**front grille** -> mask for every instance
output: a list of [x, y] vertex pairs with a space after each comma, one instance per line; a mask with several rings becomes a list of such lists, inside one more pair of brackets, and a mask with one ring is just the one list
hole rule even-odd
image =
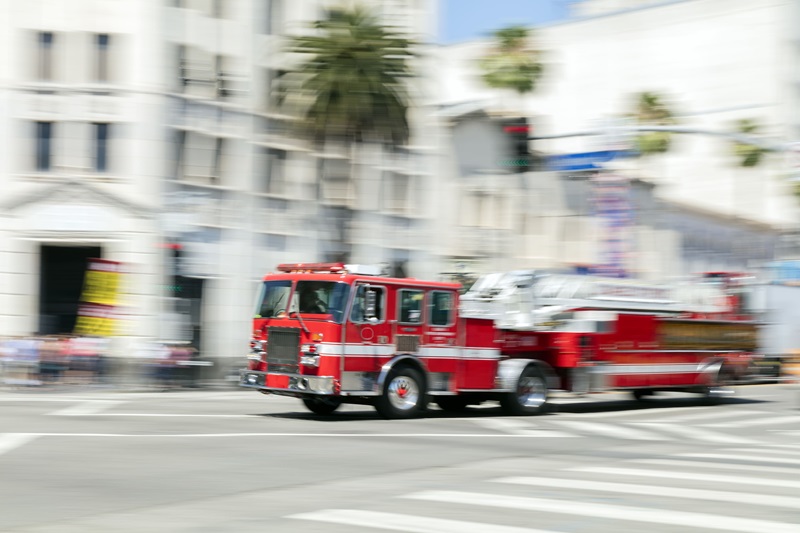
[[298, 373], [299, 367], [299, 354], [300, 332], [299, 328], [270, 327], [268, 331], [266, 356], [267, 368], [268, 372], [284, 373], [291, 374]]
[[396, 335], [396, 351], [399, 353], [416, 353], [418, 350], [420, 337], [416, 335]]

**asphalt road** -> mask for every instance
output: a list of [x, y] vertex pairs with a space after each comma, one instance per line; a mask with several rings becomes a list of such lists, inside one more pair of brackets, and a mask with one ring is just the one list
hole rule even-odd
[[243, 390], [128, 393], [108, 390], [0, 391], [0, 532], [297, 532], [356, 533], [386, 531], [483, 533], [590, 532], [594, 533], [723, 531], [798, 533], [800, 521], [800, 388], [782, 384], [741, 386], [720, 406], [707, 406], [691, 395], [667, 394], [639, 403], [620, 393], [592, 395], [584, 399], [557, 396], [550, 413], [536, 417], [504, 417], [496, 406], [482, 406], [456, 416], [432, 408], [423, 419], [386, 422], [369, 407], [347, 406], [329, 418], [311, 415], [299, 401]]

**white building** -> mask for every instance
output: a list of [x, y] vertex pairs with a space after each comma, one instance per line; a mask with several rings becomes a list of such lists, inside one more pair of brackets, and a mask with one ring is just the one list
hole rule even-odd
[[[256, 281], [279, 262], [324, 260], [337, 256], [345, 245], [355, 261], [413, 262], [416, 276], [429, 276], [438, 271], [427, 258], [430, 246], [425, 237], [434, 201], [421, 202], [420, 188], [430, 184], [423, 128], [413, 131], [411, 145], [391, 156], [366, 147], [354, 174], [348, 153], [331, 149], [319, 154], [290, 131], [286, 117], [278, 114], [269, 90], [286, 65], [287, 34], [309, 31], [310, 23], [338, 2], [326, 0], [74, 0], [34, 0], [0, 3], [0, 129], [8, 140], [0, 150], [0, 306], [0, 336], [72, 332], [87, 258], [98, 257], [122, 262], [128, 269], [120, 300], [126, 317], [119, 321], [117, 349], [121, 356], [138, 340], [192, 340], [207, 358], [240, 357], [247, 346]], [[435, 26], [431, 1], [396, 0], [381, 2], [378, 16], [429, 43]]]
[[[736, 119], [753, 119], [762, 126], [765, 143], [782, 146], [798, 137], [798, 99], [797, 80], [799, 17], [795, 3], [788, 0], [676, 0], [670, 1], [586, 0], [577, 4], [576, 18], [535, 30], [536, 43], [543, 51], [546, 73], [535, 93], [521, 97], [487, 88], [481, 81], [477, 61], [492, 45], [489, 39], [443, 47], [440, 52], [438, 76], [441, 93], [440, 104], [466, 117], [477, 111], [512, 114], [522, 111], [531, 118], [537, 136], [565, 136], [557, 139], [535, 141], [534, 149], [549, 154], [582, 154], [618, 146], [620, 135], [613, 127], [626, 124], [618, 118], [632, 111], [633, 95], [646, 90], [664, 95], [675, 113], [679, 126], [706, 132], [732, 132]], [[769, 153], [759, 167], [740, 168], [731, 150], [731, 140], [718, 134], [675, 135], [670, 153], [614, 163], [614, 171], [656, 185], [656, 195], [672, 209], [714, 213], [721, 228], [744, 218], [760, 224], [758, 232], [777, 233], [796, 226], [798, 211], [787, 180], [791, 165], [783, 153]], [[568, 208], [563, 186], [537, 192], [528, 187], [530, 208], [517, 215], [529, 222], [517, 224], [513, 246], [518, 266], [551, 266], [596, 261], [601, 250], [595, 245], [598, 221]], [[679, 233], [667, 227], [638, 225], [632, 233], [634, 253], [630, 267], [641, 275], [656, 277], [731, 263], [725, 253], [705, 261], [686, 261]], [[503, 198], [517, 195], [499, 190], [494, 196], [499, 216], [481, 223], [500, 230], [509, 228]], [[602, 136], [568, 135], [604, 129], [611, 134]], [[547, 182], [536, 176], [534, 186], [548, 188]], [[461, 196], [468, 202], [474, 193], [466, 189]], [[498, 180], [496, 175], [490, 180], [471, 179], [481, 184]], [[479, 196], [486, 202], [490, 196], [484, 190]]]

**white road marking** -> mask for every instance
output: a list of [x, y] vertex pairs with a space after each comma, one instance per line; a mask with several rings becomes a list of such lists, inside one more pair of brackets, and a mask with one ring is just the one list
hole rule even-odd
[[31, 441], [36, 439], [38, 436], [34, 434], [18, 433], [7, 433], [5, 434], [0, 434], [0, 455], [10, 451], [18, 447], [22, 446]]
[[557, 431], [536, 429], [532, 423], [521, 422], [516, 420], [504, 419], [490, 419], [480, 419], [474, 420], [477, 424], [491, 430], [502, 432], [509, 434], [520, 435], [534, 437], [542, 437], [546, 438], [551, 437], [571, 438], [576, 437], [576, 435]]
[[[687, 414], [682, 414], [675, 416], [671, 416], [659, 417], [659, 420], [671, 423], [701, 420], [711, 418], [717, 420], [722, 418], [745, 417], [757, 415], [763, 415], [763, 412], [750, 410], [720, 411], [719, 407], [708, 407], [706, 411], [700, 412], [694, 412]], [[701, 408], [692, 408], [696, 410]]]
[[710, 453], [687, 453], [679, 455], [683, 457], [693, 457], [711, 459], [715, 459], [737, 460], [761, 463], [795, 464], [800, 464], [800, 459], [764, 457], [763, 455], [746, 455], [726, 454], [718, 453], [714, 454]]
[[694, 426], [681, 425], [672, 423], [639, 422], [635, 423], [631, 422], [631, 424], [639, 425], [652, 428], [662, 432], [671, 433], [694, 440], [719, 443], [732, 444], [757, 444], [760, 442], [752, 439], [708, 431]]
[[190, 417], [213, 418], [246, 418], [261, 417], [261, 415], [239, 414], [179, 414], [157, 413], [107, 413], [85, 412], [75, 411], [77, 412], [68, 412], [67, 408], [62, 412], [58, 412], [50, 413], [50, 415], [69, 416], [92, 416], [115, 417]]
[[329, 509], [286, 516], [288, 518], [342, 524], [352, 526], [417, 533], [556, 533], [551, 531], [515, 527], [511, 526], [426, 517], [401, 514], [358, 510], [336, 509]]
[[79, 401], [82, 402], [103, 402], [108, 400], [100, 399], [94, 399], [78, 397], [60, 397], [56, 398], [40, 397], [30, 397], [26, 396], [24, 397], [18, 396], [20, 397], [0, 397], [0, 402], [51, 402], [74, 403]]
[[791, 415], [793, 416], [784, 416], [763, 418], [759, 418], [734, 422], [730, 422], [707, 424], [702, 424], [706, 427], [730, 427], [734, 428], [749, 427], [761, 425], [777, 424], [781, 425], [790, 424], [800, 424], [800, 416]]
[[[671, 413], [675, 413], [677, 408], [673, 407], [666, 407], [664, 408], [643, 408], [621, 411], [598, 412], [582, 413], [560, 413], [558, 417], [589, 417], [594, 418], [617, 418], [643, 416], [647, 416], [652, 414]], [[718, 410], [718, 407], [692, 407], [694, 414], [698, 410]], [[682, 409], [679, 413], [685, 413]]]
[[626, 506], [561, 500], [481, 493], [472, 493], [452, 491], [424, 491], [403, 496], [408, 499], [475, 506], [485, 506], [510, 509], [585, 516], [616, 520], [622, 520], [720, 530], [728, 532], [761, 533], [797, 533], [797, 524], [702, 513], [665, 510], [653, 508]]
[[728, 475], [724, 475], [690, 472], [665, 471], [607, 467], [574, 467], [567, 470], [575, 471], [608, 474], [618, 476], [638, 476], [699, 481], [706, 481], [718, 483], [733, 483], [751, 485], [758, 485], [774, 487], [800, 488], [800, 482], [796, 481]]
[[704, 500], [779, 507], [784, 507], [792, 509], [800, 509], [800, 498], [752, 493], [733, 492], [647, 485], [551, 478], [529, 477], [506, 477], [492, 480], [492, 482], [545, 487], [633, 494], [637, 494], [675, 498], [687, 498], [697, 500]]
[[507, 438], [535, 438], [535, 436], [529, 435], [499, 434], [435, 433], [284, 433], [277, 432], [273, 433], [203, 433], [181, 434], [134, 434], [112, 433], [33, 433], [32, 435], [44, 437], [69, 437], [150, 438], [202, 438], [209, 437], [224, 438], [255, 437], [319, 437], [366, 438], [428, 438], [432, 437], [443, 438], [496, 438], [500, 439]]
[[96, 415], [101, 411], [108, 409], [126, 402], [117, 400], [100, 400], [96, 401], [87, 401], [47, 414], [54, 416], [83, 416]]
[[724, 463], [663, 459], [634, 459], [625, 462], [644, 464], [648, 464], [668, 466], [675, 466], [697, 468], [703, 468], [752, 471], [764, 473], [766, 472], [787, 474], [787, 468], [756, 465], [744, 465], [728, 463]]
[[798, 455], [800, 455], [800, 449], [770, 449], [766, 450], [761, 448], [730, 448], [725, 451], [750, 452], [760, 454], [768, 453], [771, 454]]
[[594, 434], [598, 434], [620, 439], [657, 441], [672, 440], [671, 437], [656, 435], [652, 433], [616, 425], [612, 425], [585, 421], [569, 420], [554, 420], [553, 422], [557, 424], [562, 425], [580, 432]]

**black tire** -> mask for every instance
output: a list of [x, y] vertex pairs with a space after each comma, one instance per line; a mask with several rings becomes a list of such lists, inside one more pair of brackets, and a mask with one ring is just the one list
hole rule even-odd
[[466, 410], [468, 403], [466, 399], [462, 396], [436, 396], [434, 401], [438, 407], [444, 411], [451, 412], [462, 412]]
[[702, 401], [708, 405], [718, 405], [732, 392], [729, 388], [733, 381], [733, 375], [730, 369], [723, 366], [715, 377], [714, 382], [706, 386], [701, 389]]
[[526, 416], [539, 414], [544, 411], [547, 401], [548, 391], [546, 378], [537, 367], [530, 365], [525, 367], [518, 377], [513, 391], [505, 394], [500, 399], [501, 406], [507, 414], [515, 416]]
[[422, 412], [425, 406], [426, 393], [423, 378], [419, 371], [411, 367], [402, 367], [391, 371], [384, 382], [382, 394], [375, 402], [375, 408], [382, 417], [388, 419], [404, 419], [416, 417]]
[[308, 410], [317, 415], [329, 415], [336, 411], [341, 406], [341, 400], [337, 398], [325, 397], [316, 398], [315, 396], [310, 398], [303, 398], [302, 401]]

